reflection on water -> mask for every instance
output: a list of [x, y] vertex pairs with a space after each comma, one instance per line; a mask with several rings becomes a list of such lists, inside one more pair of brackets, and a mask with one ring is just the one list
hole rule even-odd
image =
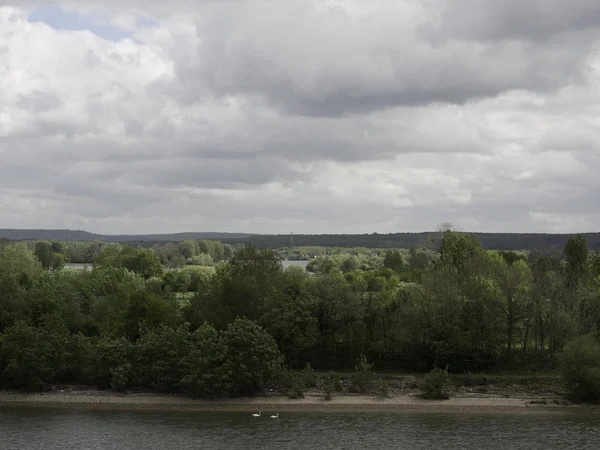
[[266, 415], [254, 419], [250, 414], [232, 413], [157, 413], [41, 410], [35, 409], [5, 409], [0, 412], [0, 450], [42, 450], [75, 449], [80, 450], [185, 449], [279, 449], [307, 450], [334, 449], [512, 449], [600, 449], [600, 418], [594, 415], [573, 414], [559, 415], [532, 415], [404, 414], [283, 414], [275, 421]]

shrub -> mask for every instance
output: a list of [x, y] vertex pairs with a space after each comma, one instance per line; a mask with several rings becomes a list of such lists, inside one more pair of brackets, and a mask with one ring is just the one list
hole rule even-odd
[[306, 385], [303, 376], [293, 375], [291, 381], [291, 388], [292, 390], [288, 398], [295, 399], [299, 399], [304, 398], [304, 390], [306, 389]]
[[311, 366], [308, 362], [302, 372], [302, 375], [304, 383], [306, 387], [315, 387], [317, 383], [317, 376], [315, 372]]
[[331, 385], [332, 390], [335, 392], [341, 392], [342, 390], [341, 375], [335, 372], [331, 371], [330, 371], [328, 375], [326, 376], [325, 383], [329, 382]]
[[449, 382], [450, 380], [447, 368], [445, 369], [435, 368], [425, 375], [423, 387], [423, 397], [429, 399], [449, 399]]
[[382, 378], [378, 378], [377, 381], [376, 390], [377, 388], [377, 394], [381, 397], [385, 398], [389, 398], [390, 397], [389, 390], [389, 386], [388, 382], [384, 379]]
[[574, 398], [584, 401], [592, 401], [597, 402], [600, 398], [600, 345], [596, 337], [592, 335], [585, 335], [576, 338], [568, 342], [558, 356], [559, 367], [566, 384], [567, 389]]
[[361, 355], [357, 361], [357, 363], [354, 369], [354, 372], [351, 377], [351, 389], [353, 392], [362, 393], [366, 392], [373, 378], [373, 374], [372, 371], [373, 365], [369, 363], [364, 355]]
[[130, 383], [132, 371], [132, 367], [130, 363], [126, 363], [110, 369], [111, 376], [110, 387], [115, 391], [119, 392], [123, 392], [126, 390]]
[[325, 400], [329, 401], [332, 400], [334, 392], [336, 391], [332, 381], [330, 379], [326, 379], [324, 385], [324, 396]]
[[486, 375], [482, 372], [472, 372], [468, 370], [464, 373], [463, 384], [465, 386], [484, 386], [489, 384], [489, 381]]

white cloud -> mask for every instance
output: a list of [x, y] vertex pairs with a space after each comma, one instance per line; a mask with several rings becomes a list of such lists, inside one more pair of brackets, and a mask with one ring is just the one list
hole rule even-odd
[[[600, 36], [590, 24], [596, 9], [575, 1], [568, 27], [556, 22], [562, 3], [528, 36], [521, 29], [522, 19], [498, 12], [491, 2], [477, 15], [459, 17], [443, 9], [445, 1], [314, 2], [303, 0], [277, 3], [260, 0], [217, 2], [114, 2], [71, 1], [63, 4], [130, 30], [135, 40], [108, 41], [86, 31], [57, 30], [26, 18], [38, 2], [27, 0], [0, 9], [0, 198], [3, 227], [81, 228], [104, 233], [132, 233], [221, 230], [273, 233], [421, 231], [447, 219], [461, 228], [484, 231], [577, 231], [598, 228], [600, 220], [594, 213], [600, 166], [599, 58], [596, 51]], [[139, 12], [158, 21], [156, 26], [137, 23]], [[495, 16], [503, 18], [487, 34], [485, 26]]]

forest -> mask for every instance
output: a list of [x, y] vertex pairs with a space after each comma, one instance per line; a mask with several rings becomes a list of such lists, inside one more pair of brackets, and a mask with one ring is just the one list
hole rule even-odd
[[[341, 247], [388, 248], [392, 249], [418, 247], [427, 247], [429, 241], [438, 231], [414, 233], [399, 233], [341, 234], [283, 234], [279, 235], [207, 232], [139, 235], [101, 235], [78, 230], [54, 230], [0, 229], [0, 238], [12, 241], [39, 240], [62, 241], [75, 241], [118, 242], [136, 246], [140, 245], [147, 247], [168, 242], [176, 244], [185, 240], [217, 240], [232, 246], [250, 244], [262, 248], [274, 249], [291, 246]], [[563, 248], [569, 236], [565, 234], [533, 233], [467, 233], [477, 237], [485, 250], [530, 250], [534, 248], [551, 247]], [[600, 233], [582, 233], [592, 251], [600, 249]]]
[[[305, 248], [312, 258], [307, 268], [282, 266], [282, 259], [299, 250], [260, 249], [252, 245], [231, 246], [215, 240], [171, 242], [171, 259], [163, 249], [114, 244], [1, 241], [0, 246], [0, 389], [43, 390], [54, 384], [78, 384], [118, 390], [143, 389], [201, 397], [249, 396], [290, 378], [290, 373], [308, 366], [325, 371], [352, 370], [357, 364], [382, 370], [425, 372], [444, 368], [453, 373], [560, 370], [570, 390], [588, 399], [600, 399], [600, 254], [591, 252], [583, 234], [569, 236], [562, 251], [540, 249], [528, 252], [486, 250], [477, 236], [448, 230], [437, 234], [437, 250], [419, 248], [333, 251]], [[65, 260], [73, 261], [77, 248], [93, 253], [84, 256], [92, 261], [92, 270], [63, 269]], [[211, 265], [185, 264], [193, 260], [211, 259]]]

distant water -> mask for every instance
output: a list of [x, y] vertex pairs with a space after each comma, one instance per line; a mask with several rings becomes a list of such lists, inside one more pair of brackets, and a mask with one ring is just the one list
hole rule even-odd
[[[284, 260], [286, 261], [282, 261], [282, 266], [283, 264], [284, 269], [291, 266], [296, 266], [305, 268], [309, 262], [310, 261], [300, 261]], [[80, 265], [73, 265], [67, 264], [63, 267], [69, 269], [83, 269], [88, 268], [86, 269], [91, 270], [92, 266], [91, 264], [87, 265], [88, 266]]]
[[276, 421], [266, 417], [256, 418], [240, 413], [155, 413], [88, 411], [68, 411], [8, 408], [0, 410], [0, 450], [184, 450], [193, 449], [226, 450], [250, 449], [263, 450], [328, 450], [332, 449], [357, 450], [376, 449], [381, 450], [408, 449], [412, 450], [463, 449], [476, 450], [499, 449], [519, 450], [584, 449], [600, 449], [600, 417], [581, 414], [549, 415], [534, 415], [402, 414], [314, 414], [286, 413]]

